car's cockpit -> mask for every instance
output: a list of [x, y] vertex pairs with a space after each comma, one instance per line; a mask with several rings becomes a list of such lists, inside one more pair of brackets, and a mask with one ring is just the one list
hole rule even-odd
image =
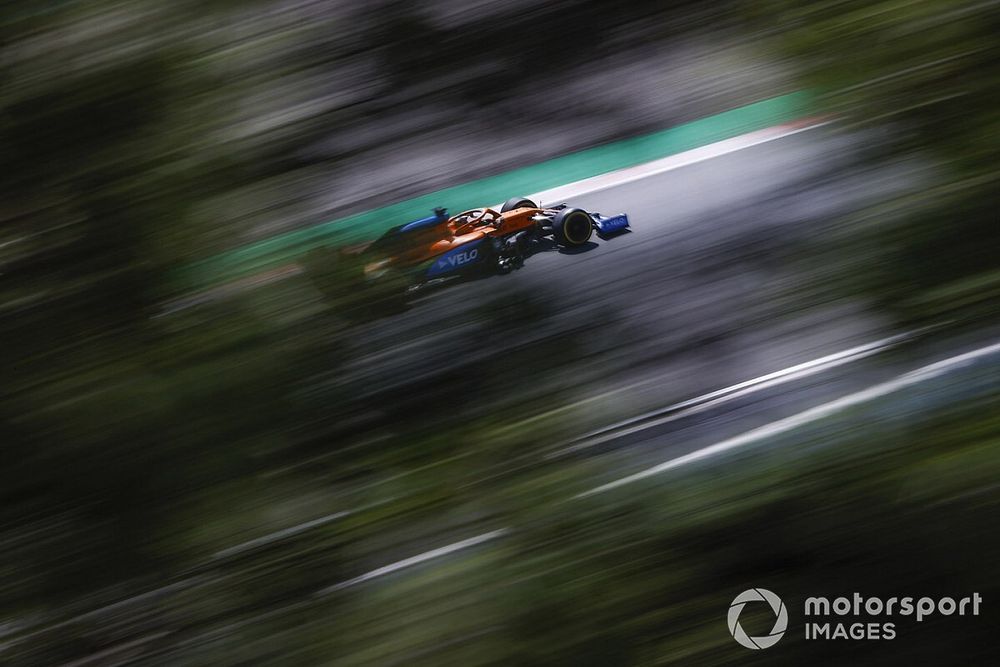
[[457, 236], [471, 232], [483, 226], [495, 226], [501, 219], [501, 214], [493, 209], [487, 208], [482, 208], [478, 209], [472, 209], [461, 213], [451, 218], [450, 223], [454, 233]]

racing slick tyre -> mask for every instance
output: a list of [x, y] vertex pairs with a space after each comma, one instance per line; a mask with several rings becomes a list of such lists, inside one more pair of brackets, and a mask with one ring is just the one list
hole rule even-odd
[[508, 200], [503, 205], [501, 209], [501, 213], [521, 208], [537, 208], [537, 205], [529, 199], [522, 197], [515, 197]]
[[557, 243], [564, 246], [573, 247], [584, 245], [589, 241], [593, 233], [594, 223], [589, 214], [581, 209], [575, 208], [570, 208], [560, 211], [555, 217], [552, 223], [553, 237]]

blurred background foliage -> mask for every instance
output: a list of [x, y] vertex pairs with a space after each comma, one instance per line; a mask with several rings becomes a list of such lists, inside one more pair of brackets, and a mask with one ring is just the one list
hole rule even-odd
[[[860, 463], [823, 453], [735, 474], [701, 471], [674, 487], [571, 506], [564, 498], [594, 472], [586, 461], [535, 469], [523, 458], [580, 429], [571, 401], [600, 369], [589, 367], [605, 333], [623, 326], [614, 312], [554, 320], [551, 299], [518, 293], [486, 301], [469, 321], [450, 322], [497, 353], [464, 351], [438, 373], [401, 375], [393, 386], [373, 387], [350, 366], [357, 336], [379, 335], [380, 317], [406, 311], [395, 285], [363, 287], [357, 260], [332, 249], [314, 251], [289, 280], [236, 290], [175, 313], [165, 306], [178, 295], [171, 276], [184, 263], [254, 239], [555, 153], [721, 110], [795, 85], [821, 90], [818, 110], [870, 133], [872, 162], [915, 156], [933, 163], [934, 183], [863, 210], [809, 249], [821, 289], [871, 296], [902, 321], [994, 317], [1000, 281], [997, 265], [997, 35], [1000, 14], [990, 2], [635, 2], [615, 5], [589, 0], [486, 2], [155, 2], [14, 0], [0, 9], [0, 346], [4, 350], [0, 391], [0, 573], [0, 660], [9, 664], [112, 664], [142, 659], [152, 664], [487, 664], [600, 664], [721, 663], [744, 658], [714, 629], [720, 607], [747, 581], [789, 590], [853, 588], [929, 592], [950, 572], [980, 591], [990, 585], [994, 558], [955, 558], [973, 552], [995, 556], [996, 393], [992, 384], [961, 410], [948, 404], [922, 422], [888, 428], [885, 453], [859, 476]], [[664, 117], [634, 117], [591, 131], [602, 111], [581, 100], [577, 114], [516, 99], [527, 88], [601, 67], [601, 59], [707, 34], [725, 44], [747, 44], [784, 73], [741, 84], [695, 82], [710, 91]], [[429, 175], [363, 187], [346, 172], [375, 173], [381, 152], [429, 134], [448, 150], [447, 128], [457, 120], [490, 130], [566, 126], [565, 142], [545, 149], [498, 148], [496, 161], [449, 165]], [[514, 523], [525, 528], [490, 549], [376, 591], [349, 589], [318, 598], [312, 594], [371, 567], [480, 531]], [[913, 659], [973, 657], [990, 640], [981, 624], [967, 624], [968, 643], [923, 644]], [[847, 427], [819, 435], [849, 453], [872, 445]], [[251, 539], [304, 521], [312, 527], [273, 544]], [[844, 649], [834, 660], [884, 660], [882, 648]], [[500, 414], [538, 415], [548, 416], [513, 428]], [[797, 665], [805, 653], [795, 650], [772, 657]], [[529, 383], [515, 368], [534, 368]]]
[[998, 124], [992, 92], [1000, 83], [995, 36], [1000, 16], [992, 2], [921, 1], [908, 3], [876, 2], [801, 3], [780, 1], [753, 3], [757, 26], [778, 26], [779, 37], [774, 44], [799, 65], [803, 84], [824, 92], [818, 106], [858, 128], [877, 128], [879, 140], [871, 142], [872, 160], [887, 155], [931, 155], [938, 172], [934, 182], [920, 191], [886, 201], [862, 214], [848, 248], [837, 247], [836, 252], [865, 258], [862, 263], [844, 262], [838, 276], [847, 287], [865, 289], [902, 317], [923, 319], [955, 311], [988, 315], [994, 306], [1000, 285], [994, 249], [1000, 245], [1000, 227], [997, 223]]

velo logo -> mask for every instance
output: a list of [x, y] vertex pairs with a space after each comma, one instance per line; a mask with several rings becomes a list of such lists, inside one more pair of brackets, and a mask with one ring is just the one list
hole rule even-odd
[[[732, 602], [728, 612], [728, 627], [733, 638], [741, 645], [750, 649], [764, 649], [773, 646], [780, 640], [787, 628], [788, 622], [788, 616], [786, 607], [780, 598], [774, 593], [766, 589], [754, 588], [740, 593]], [[739, 616], [748, 602], [765, 602], [769, 604], [776, 618], [774, 625], [768, 635], [749, 637], [739, 622]]]

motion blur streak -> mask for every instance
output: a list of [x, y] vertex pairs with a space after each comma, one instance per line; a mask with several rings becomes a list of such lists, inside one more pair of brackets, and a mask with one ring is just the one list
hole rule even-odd
[[597, 445], [612, 439], [633, 433], [674, 420], [694, 409], [707, 409], [722, 402], [815, 374], [886, 350], [916, 335], [919, 331], [912, 331], [862, 345], [748, 380], [604, 427], [580, 437], [582, 441], [548, 454], [545, 458], [553, 458]]
[[[208, 665], [486, 667], [497, 665], [739, 665], [748, 655], [728, 631], [727, 610], [740, 591], [766, 587], [789, 605], [789, 630], [766, 658], [776, 664], [986, 664], [1000, 649], [992, 601], [1000, 599], [1000, 353], [1000, 198], [999, 3], [976, 0], [749, 1], [451, 0], [7, 0], [0, 11], [0, 575], [0, 663], [19, 667]], [[933, 618], [887, 642], [808, 642], [795, 624], [796, 595], [861, 591], [872, 596], [982, 594], [984, 615]], [[749, 602], [738, 621], [748, 637], [761, 636], [760, 619]]]
[[611, 490], [663, 472], [718, 455], [821, 419], [854, 406], [920, 382], [926, 381], [980, 357], [1000, 352], [1000, 342], [923, 367], [892, 380], [843, 397], [782, 420], [772, 423], [658, 465], [638, 473], [594, 488], [577, 496], [583, 497]]
[[214, 558], [226, 558], [247, 550], [258, 548], [267, 544], [284, 539], [349, 515], [347, 511], [338, 512], [285, 529], [280, 530], [261, 537], [222, 550], [214, 554]]
[[432, 550], [411, 557], [376, 569], [364, 574], [320, 591], [317, 595], [326, 595], [388, 574], [469, 548], [495, 539], [507, 533], [507, 529], [501, 529], [479, 535]]

